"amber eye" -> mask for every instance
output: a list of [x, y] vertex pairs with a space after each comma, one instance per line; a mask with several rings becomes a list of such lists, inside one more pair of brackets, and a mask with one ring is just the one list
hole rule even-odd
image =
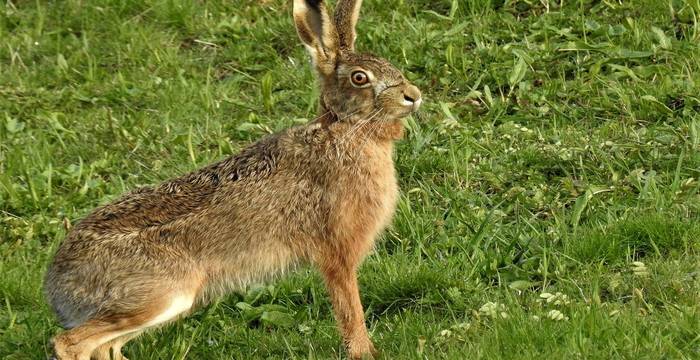
[[362, 86], [368, 83], [369, 79], [367, 74], [365, 72], [361, 71], [354, 71], [351, 75], [351, 80], [354, 86]]

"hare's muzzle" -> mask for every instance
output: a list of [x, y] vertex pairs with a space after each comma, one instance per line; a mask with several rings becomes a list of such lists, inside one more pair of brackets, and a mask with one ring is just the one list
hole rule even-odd
[[420, 90], [416, 86], [408, 84], [403, 90], [403, 106], [411, 107], [411, 111], [417, 111], [422, 103], [422, 98]]

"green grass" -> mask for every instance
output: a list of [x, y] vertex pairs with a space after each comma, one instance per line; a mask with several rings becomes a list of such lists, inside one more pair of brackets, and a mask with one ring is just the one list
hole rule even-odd
[[[360, 270], [360, 283], [371, 334], [386, 359], [623, 358], [627, 359], [700, 358], [700, 72], [700, 4], [698, 0], [581, 1], [366, 0], [359, 28], [358, 47], [387, 57], [424, 91], [426, 102], [421, 114], [407, 121], [408, 135], [398, 146], [396, 161], [403, 193], [394, 222]], [[59, 328], [41, 296], [42, 274], [51, 255], [65, 234], [63, 226], [129, 189], [167, 179], [236, 152], [259, 137], [314, 117], [317, 93], [306, 56], [291, 24], [291, 1], [69, 0], [4, 2], [0, 16], [0, 359], [42, 359], [49, 353], [48, 340]], [[139, 338], [124, 349], [131, 359], [332, 358], [344, 357], [323, 285], [315, 271], [306, 268], [277, 282], [227, 297], [180, 322]], [[543, 293], [567, 295], [566, 301], [545, 301]], [[563, 313], [561, 321], [548, 318], [552, 309]]]

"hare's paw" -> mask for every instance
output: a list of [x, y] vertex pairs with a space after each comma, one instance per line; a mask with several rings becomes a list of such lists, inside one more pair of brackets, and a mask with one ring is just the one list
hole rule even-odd
[[373, 344], [369, 338], [362, 339], [358, 339], [349, 343], [348, 346], [348, 354], [351, 359], [356, 360], [363, 360], [374, 359], [377, 357], [378, 353], [376, 349]]

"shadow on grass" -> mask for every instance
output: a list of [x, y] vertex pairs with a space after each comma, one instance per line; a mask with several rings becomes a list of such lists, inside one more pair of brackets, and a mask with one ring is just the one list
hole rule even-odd
[[582, 231], [575, 239], [567, 241], [565, 253], [573, 258], [583, 262], [598, 262], [603, 261], [609, 263], [621, 262], [628, 258], [639, 259], [649, 255], [663, 256], [676, 251], [685, 252], [697, 248], [700, 243], [700, 221], [676, 218], [671, 215], [654, 213], [656, 214], [634, 214], [613, 223], [605, 224], [600, 227]]

